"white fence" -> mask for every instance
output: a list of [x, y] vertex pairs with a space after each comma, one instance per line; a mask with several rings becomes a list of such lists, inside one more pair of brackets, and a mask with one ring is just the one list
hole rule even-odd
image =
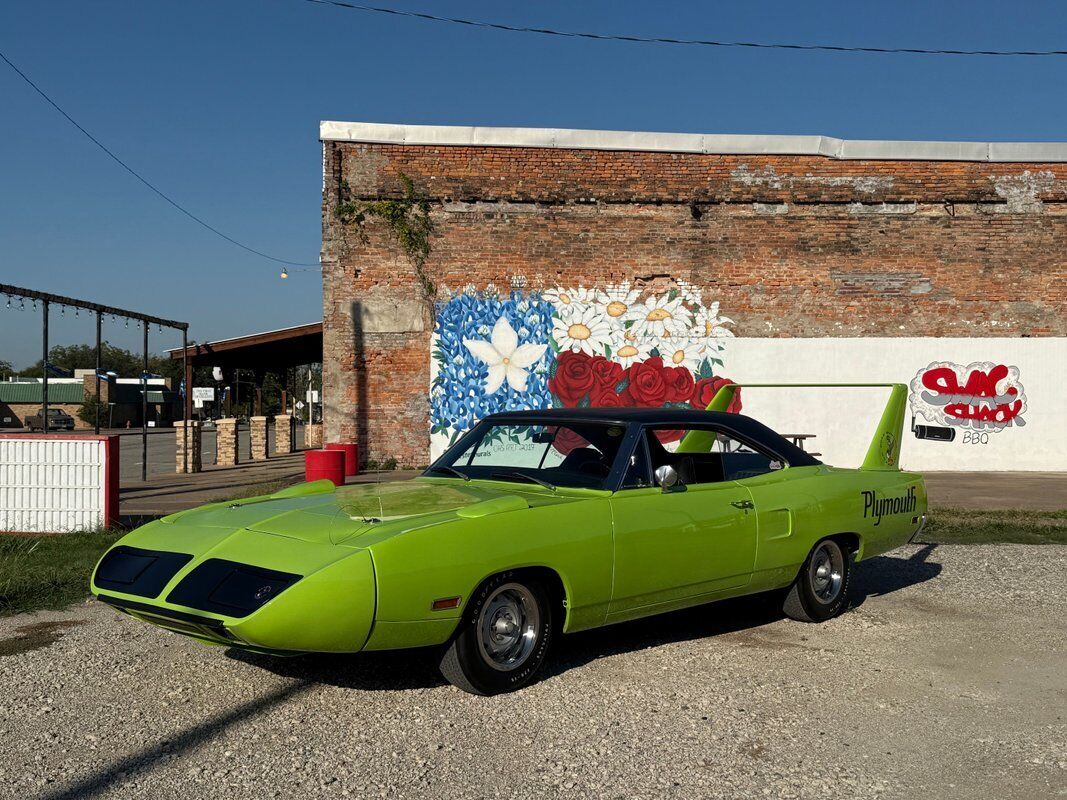
[[50, 434], [46, 436], [9, 434], [0, 436], [0, 532], [60, 533], [78, 530], [93, 530], [110, 526], [118, 520], [119, 457], [118, 437]]

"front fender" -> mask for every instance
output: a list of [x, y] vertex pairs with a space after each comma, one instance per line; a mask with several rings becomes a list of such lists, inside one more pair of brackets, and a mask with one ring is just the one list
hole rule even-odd
[[226, 627], [243, 642], [269, 649], [327, 652], [356, 652], [362, 649], [370, 636], [375, 614], [376, 602], [374, 567], [369, 550], [358, 551], [298, 581], [275, 599], [247, 618]]

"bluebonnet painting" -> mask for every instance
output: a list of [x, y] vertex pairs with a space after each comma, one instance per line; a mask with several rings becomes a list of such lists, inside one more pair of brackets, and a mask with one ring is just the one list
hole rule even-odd
[[431, 434], [435, 439], [443, 435], [449, 444], [481, 418], [491, 413], [551, 407], [552, 399], [547, 384], [555, 353], [549, 345], [553, 319], [553, 306], [538, 293], [514, 291], [502, 295], [491, 289], [483, 292], [468, 290], [454, 294], [448, 301], [438, 305], [432, 356], [434, 364], [431, 386]]

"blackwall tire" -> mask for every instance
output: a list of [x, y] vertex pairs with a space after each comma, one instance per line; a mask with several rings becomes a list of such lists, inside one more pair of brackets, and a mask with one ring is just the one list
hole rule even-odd
[[783, 603], [783, 611], [786, 616], [798, 621], [813, 623], [829, 620], [843, 611], [847, 603], [852, 571], [852, 553], [840, 542], [832, 538], [827, 538], [817, 542], [809, 554], [787, 594]]
[[517, 690], [527, 685], [535, 678], [554, 640], [555, 630], [554, 610], [548, 593], [541, 582], [507, 572], [493, 577], [481, 585], [472, 598], [458, 630], [442, 655], [439, 668], [446, 680], [464, 691], [478, 695], [493, 695]]

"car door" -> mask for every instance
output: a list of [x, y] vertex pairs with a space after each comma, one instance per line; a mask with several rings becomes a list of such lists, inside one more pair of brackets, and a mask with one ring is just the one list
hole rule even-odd
[[[687, 431], [655, 429], [647, 427], [631, 458], [631, 468], [620, 489], [611, 498], [615, 556], [614, 580], [609, 619], [619, 620], [688, 605], [701, 598], [714, 599], [714, 595], [748, 584], [756, 554], [756, 519], [750, 493], [743, 485], [705, 470], [695, 475], [691, 469], [685, 484], [665, 493], [652, 476], [658, 462], [692, 458], [684, 454], [672, 454], [670, 449]], [[659, 439], [673, 440], [664, 447]]]

